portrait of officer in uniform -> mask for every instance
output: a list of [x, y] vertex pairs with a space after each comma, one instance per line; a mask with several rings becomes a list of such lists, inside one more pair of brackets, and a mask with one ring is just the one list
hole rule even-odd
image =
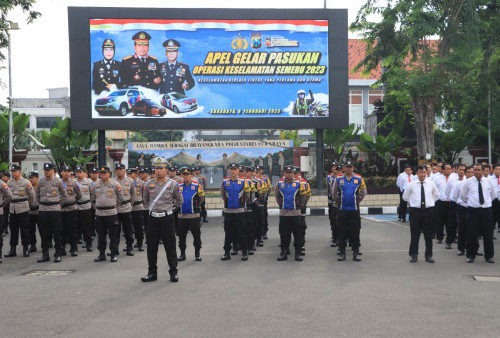
[[159, 93], [164, 94], [174, 92], [185, 94], [185, 90], [189, 90], [195, 86], [195, 82], [187, 64], [179, 62], [177, 61], [178, 54], [178, 50], [181, 45], [179, 42], [173, 39], [168, 39], [163, 44], [167, 58], [166, 62], [160, 64], [161, 84], [160, 83]]
[[135, 54], [123, 58], [120, 70], [120, 76], [121, 78], [120, 87], [123, 88], [130, 86], [141, 86], [157, 90], [161, 80], [159, 70], [159, 64], [156, 58], [148, 54], [151, 37], [147, 32], [141, 31], [133, 35]]
[[111, 39], [105, 39], [102, 45], [102, 51], [104, 58], [101, 60], [94, 63], [92, 73], [92, 88], [97, 96], [103, 91], [111, 91], [117, 87], [120, 78], [119, 73], [121, 62], [114, 60], [115, 50], [115, 42]]

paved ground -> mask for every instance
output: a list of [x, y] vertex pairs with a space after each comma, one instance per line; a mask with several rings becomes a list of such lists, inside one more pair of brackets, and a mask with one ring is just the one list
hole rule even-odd
[[[135, 337], [139, 336], [196, 337], [276, 337], [321, 336], [378, 337], [432, 336], [455, 337], [460, 336], [497, 337], [500, 329], [500, 283], [474, 281], [470, 275], [500, 276], [500, 263], [488, 264], [479, 258], [475, 264], [467, 264], [464, 257], [456, 257], [456, 250], [447, 250], [441, 245], [435, 247], [436, 265], [421, 261], [415, 264], [408, 263], [409, 231], [406, 224], [397, 223], [383, 215], [363, 219], [362, 227], [362, 262], [353, 262], [350, 256], [346, 262], [336, 262], [336, 250], [329, 246], [329, 229], [326, 216], [308, 217], [307, 252], [304, 262], [277, 262], [278, 248], [277, 217], [271, 217], [270, 238], [249, 261], [243, 262], [236, 257], [227, 262], [220, 262], [223, 233], [220, 218], [213, 218], [202, 228], [203, 262], [193, 262], [193, 248], [188, 249], [188, 260], [179, 264], [180, 283], [169, 283], [165, 256], [161, 255], [159, 281], [143, 285], [139, 279], [147, 270], [145, 251], [131, 258], [120, 254], [118, 263], [93, 263], [94, 253], [81, 253], [77, 258], [65, 257], [62, 263], [34, 264], [40, 253], [28, 258], [5, 258], [0, 267], [0, 337], [54, 336], [75, 337]], [[72, 274], [60, 276], [30, 276], [22, 274], [35, 270], [75, 270]], [[499, 239], [494, 245], [499, 249]]]

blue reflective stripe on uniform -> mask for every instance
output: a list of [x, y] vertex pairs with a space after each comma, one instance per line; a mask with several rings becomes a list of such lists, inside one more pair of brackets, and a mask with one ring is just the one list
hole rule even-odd
[[282, 208], [286, 210], [297, 210], [297, 200], [298, 194], [300, 187], [300, 181], [293, 181], [290, 183], [285, 182], [287, 181], [283, 181], [278, 184], [280, 193], [283, 198], [283, 204]]
[[336, 178], [338, 188], [340, 189], [340, 195], [341, 199], [340, 204], [340, 210], [357, 210], [358, 208], [356, 201], [356, 194], [360, 186], [363, 178], [354, 176], [349, 180], [346, 179], [344, 175]]
[[[223, 184], [226, 194], [226, 208], [233, 209], [238, 209], [243, 207], [243, 202], [241, 198], [244, 192], [245, 180], [241, 179], [238, 179], [234, 181], [230, 179], [223, 180]], [[229, 186], [228, 184], [229, 181]]]
[[[181, 207], [181, 210], [182, 214], [193, 214], [195, 209], [194, 202], [195, 197], [197, 196], [198, 190], [198, 184], [191, 182], [192, 183], [187, 186], [185, 186], [183, 182], [178, 187], [182, 187], [183, 203]], [[196, 189], [191, 189], [192, 186], [196, 187], [194, 188]]]

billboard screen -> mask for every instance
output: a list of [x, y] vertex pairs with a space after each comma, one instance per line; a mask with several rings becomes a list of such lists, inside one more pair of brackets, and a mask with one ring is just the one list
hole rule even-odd
[[[335, 10], [249, 10], [245, 16], [241, 10], [216, 10], [148, 9], [70, 8], [71, 93], [72, 127], [78, 129], [122, 129], [144, 129], [277, 128], [284, 129], [342, 127], [347, 126], [347, 25], [341, 28], [343, 10], [335, 16]], [[80, 46], [85, 39], [88, 47]], [[345, 33], [345, 39], [335, 39]], [[79, 33], [84, 39], [75, 39]]]

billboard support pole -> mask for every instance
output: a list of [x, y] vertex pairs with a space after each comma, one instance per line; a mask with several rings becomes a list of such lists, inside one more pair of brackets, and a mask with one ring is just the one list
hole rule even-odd
[[324, 148], [323, 133], [323, 129], [316, 129], [316, 172], [317, 190], [320, 190], [324, 189], [323, 174], [323, 152]]
[[105, 130], [98, 130], [98, 165], [99, 167], [104, 166], [106, 166], [106, 157], [105, 138]]

